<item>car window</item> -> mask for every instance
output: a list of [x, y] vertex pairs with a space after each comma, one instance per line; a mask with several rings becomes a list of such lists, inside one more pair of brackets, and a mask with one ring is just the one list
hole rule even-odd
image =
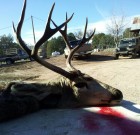
[[131, 39], [129, 40], [121, 40], [120, 43], [121, 44], [134, 43], [135, 43], [135, 39]]
[[74, 47], [78, 45], [81, 40], [74, 40], [76, 41], [71, 41], [70, 43], [71, 47]]

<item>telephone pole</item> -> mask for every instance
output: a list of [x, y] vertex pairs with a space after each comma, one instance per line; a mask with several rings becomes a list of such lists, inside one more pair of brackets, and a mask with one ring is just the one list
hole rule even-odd
[[32, 25], [33, 33], [34, 40], [34, 44], [36, 44], [35, 32], [34, 29], [33, 16], [31, 16]]

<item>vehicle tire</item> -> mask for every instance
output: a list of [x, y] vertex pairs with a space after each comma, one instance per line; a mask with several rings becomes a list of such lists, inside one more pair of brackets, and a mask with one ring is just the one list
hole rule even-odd
[[132, 54], [131, 58], [136, 58], [137, 57], [137, 53], [136, 52], [132, 52]]
[[114, 60], [120, 59], [119, 58], [119, 54], [116, 54], [115, 52], [114, 56]]
[[86, 58], [90, 58], [91, 57], [91, 53], [85, 55]]
[[30, 62], [31, 61], [33, 61], [35, 60], [31, 57], [29, 57]]
[[6, 64], [9, 65], [14, 63], [15, 62], [11, 59], [6, 59]]

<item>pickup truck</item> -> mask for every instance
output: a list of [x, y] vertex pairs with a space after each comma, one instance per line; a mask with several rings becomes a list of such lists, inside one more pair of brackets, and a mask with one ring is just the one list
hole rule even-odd
[[[90, 56], [92, 52], [93, 51], [92, 46], [90, 43], [86, 43], [84, 44], [75, 52], [73, 56], [75, 57], [79, 57], [83, 56], [90, 57]], [[71, 49], [78, 45], [81, 40], [74, 40], [76, 41], [72, 41], [70, 42], [71, 48]], [[65, 59], [66, 58], [67, 58], [70, 52], [69, 48], [67, 46], [64, 50]]]
[[127, 56], [131, 56], [131, 58], [135, 58], [138, 54], [140, 57], [140, 37], [138, 37], [140, 36], [136, 37], [121, 39], [121, 40], [118, 47], [116, 49], [114, 55], [114, 59], [118, 59], [120, 55], [121, 56], [125, 56], [123, 57]]
[[16, 61], [24, 59], [24, 60], [27, 59], [31, 59], [29, 57], [23, 50], [15, 48], [11, 48], [13, 49], [7, 49], [3, 51], [3, 55], [0, 55], [0, 63], [2, 64], [4, 62], [9, 65], [10, 64], [14, 64], [15, 62]]

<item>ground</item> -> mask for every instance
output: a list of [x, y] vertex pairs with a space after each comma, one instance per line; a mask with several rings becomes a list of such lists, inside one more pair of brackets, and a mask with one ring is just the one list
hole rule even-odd
[[[107, 56], [106, 54], [102, 55], [97, 53], [92, 55], [91, 58], [86, 59], [84, 58], [78, 60], [74, 59], [72, 62], [75, 67], [83, 72], [88, 74], [95, 78], [116, 88], [117, 88], [122, 91], [124, 96], [124, 100], [130, 101], [134, 103], [140, 104], [140, 85], [139, 87], [140, 81], [140, 58], [132, 59], [131, 59], [127, 57], [123, 57], [118, 60], [114, 60], [112, 56]], [[12, 81], [19, 81], [34, 82], [38, 82], [45, 83], [46, 82], [55, 80], [59, 75], [44, 67], [40, 65], [34, 61], [30, 62], [29, 61], [27, 62], [19, 62], [10, 66], [4, 65], [3, 64], [0, 68], [0, 87], [5, 87], [6, 84]], [[46, 60], [51, 63], [57, 65], [62, 68], [66, 69], [65, 59], [63, 55], [59, 55], [61, 56], [51, 58]]]

